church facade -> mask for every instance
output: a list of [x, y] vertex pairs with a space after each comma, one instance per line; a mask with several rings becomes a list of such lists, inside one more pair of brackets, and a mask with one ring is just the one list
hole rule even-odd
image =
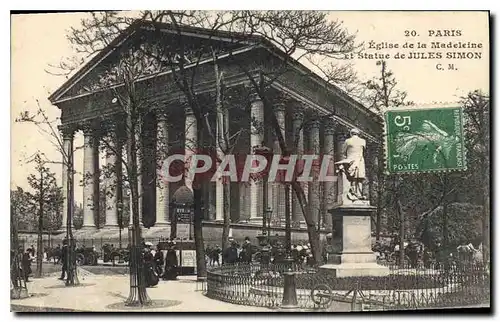
[[[183, 68], [189, 71], [192, 90], [206, 120], [206, 124], [198, 124], [197, 119], [178, 82], [175, 69], [143, 63], [137, 65], [141, 75], [134, 81], [141, 95], [142, 114], [138, 134], [139, 214], [147, 235], [168, 237], [173, 214], [170, 206], [176, 191], [186, 185], [185, 181], [173, 183], [164, 182], [158, 174], [165, 151], [194, 151], [198, 149], [210, 149], [210, 130], [217, 134], [221, 131], [216, 120], [217, 83], [214, 68], [214, 59], [223, 75], [224, 104], [227, 110], [224, 121], [226, 133], [232, 140], [232, 153], [246, 155], [254, 153], [254, 147], [264, 145], [279, 154], [280, 147], [273, 132], [270, 113], [274, 113], [286, 142], [298, 154], [330, 154], [336, 162], [341, 159], [341, 147], [351, 128], [357, 128], [367, 143], [366, 163], [368, 168], [375, 166], [382, 124], [380, 118], [337, 87], [326, 82], [314, 73], [267, 41], [258, 37], [189, 27], [174, 28], [170, 25], [139, 22], [132, 25], [62, 85], [48, 99], [61, 110], [61, 131], [66, 156], [72, 156], [74, 134], [82, 130], [84, 137], [83, 231], [90, 236], [110, 236], [117, 233], [119, 213], [126, 207], [127, 182], [119, 173], [126, 173], [124, 158], [127, 143], [125, 137], [125, 112], [119, 102], [124, 95], [124, 84], [119, 82], [120, 62], [125, 54], [144, 48], [144, 44], [159, 44], [167, 56], [182, 46], [185, 51]], [[283, 228], [285, 213], [285, 190], [281, 184], [259, 182], [230, 182], [228, 202], [233, 230], [260, 231], [264, 214], [267, 208], [272, 211], [271, 224], [278, 231]], [[337, 194], [335, 182], [313, 182], [303, 184], [317, 226], [328, 231], [333, 224], [328, 211], [334, 203]], [[221, 228], [224, 214], [224, 190], [222, 182], [202, 182], [204, 227]], [[290, 207], [294, 231], [306, 235], [303, 216], [296, 198], [292, 193]], [[99, 210], [100, 185], [105, 185], [107, 192], [105, 226], [99, 232], [96, 228], [95, 215]], [[69, 158], [63, 165], [63, 195], [68, 199], [68, 168], [75, 160]], [[255, 91], [256, 82], [265, 87], [267, 103]], [[373, 199], [375, 189], [372, 178], [367, 178], [367, 193]], [[99, 164], [99, 148], [107, 150], [105, 164]], [[113, 169], [105, 179], [99, 180], [103, 167]], [[64, 201], [63, 226], [66, 226], [67, 205]]]

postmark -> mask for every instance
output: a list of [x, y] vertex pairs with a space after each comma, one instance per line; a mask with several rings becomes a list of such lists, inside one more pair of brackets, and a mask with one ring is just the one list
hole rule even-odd
[[464, 140], [463, 109], [457, 106], [452, 107], [436, 106], [423, 108], [413, 107], [386, 110], [384, 114], [385, 128], [385, 140], [387, 172], [391, 174], [433, 172], [466, 170], [466, 164]]

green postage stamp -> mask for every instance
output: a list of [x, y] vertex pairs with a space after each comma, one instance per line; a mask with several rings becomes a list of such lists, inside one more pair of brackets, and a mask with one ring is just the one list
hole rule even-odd
[[401, 109], [387, 110], [384, 114], [386, 135], [386, 161], [388, 173], [413, 173], [462, 170], [466, 169], [463, 123], [463, 111], [461, 107], [449, 107], [417, 108], [410, 107]]

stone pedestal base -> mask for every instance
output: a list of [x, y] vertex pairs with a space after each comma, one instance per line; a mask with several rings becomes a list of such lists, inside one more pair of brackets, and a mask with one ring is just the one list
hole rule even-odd
[[261, 217], [253, 217], [255, 218], [250, 218], [248, 221], [248, 223], [253, 224], [257, 224], [261, 226], [262, 226], [263, 218]]
[[364, 201], [358, 203], [354, 203], [347, 205], [338, 205], [334, 208], [330, 210], [335, 227], [332, 233], [334, 245], [332, 245], [333, 251], [328, 254], [328, 260], [327, 264], [320, 267], [321, 270], [326, 270], [337, 277], [356, 276], [384, 276], [390, 273], [388, 268], [377, 264], [376, 257], [371, 248], [371, 215], [377, 208], [370, 206], [368, 202]]
[[320, 271], [325, 271], [332, 274], [336, 277], [361, 276], [386, 276], [390, 274], [389, 268], [378, 264], [373, 262], [369, 263], [353, 263], [331, 264], [327, 264], [320, 267]]
[[153, 228], [156, 227], [163, 227], [161, 228], [165, 227], [170, 226], [170, 222], [156, 222], [153, 227]]
[[93, 231], [97, 231], [98, 229], [97, 227], [93, 226], [82, 226], [81, 229], [78, 230]]

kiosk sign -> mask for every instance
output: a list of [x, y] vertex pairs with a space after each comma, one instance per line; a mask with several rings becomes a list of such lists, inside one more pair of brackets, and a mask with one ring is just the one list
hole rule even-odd
[[177, 207], [175, 211], [176, 211], [177, 223], [190, 223], [192, 222], [193, 214], [194, 211], [192, 207]]

